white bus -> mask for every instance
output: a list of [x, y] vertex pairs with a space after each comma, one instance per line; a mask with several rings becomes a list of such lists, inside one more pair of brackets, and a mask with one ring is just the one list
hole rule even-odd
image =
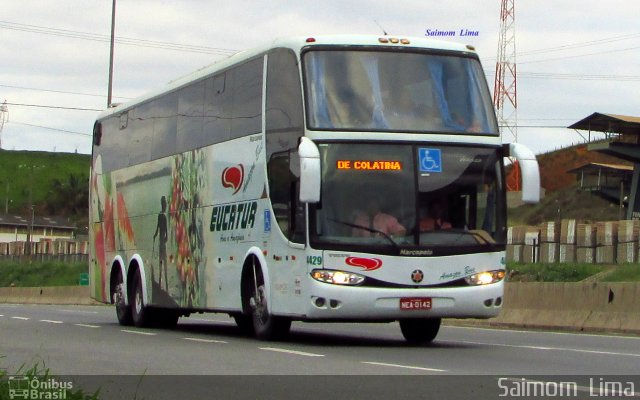
[[229, 313], [241, 329], [265, 340], [286, 336], [292, 321], [324, 321], [399, 322], [402, 334], [409, 342], [428, 343], [436, 337], [442, 318], [490, 318], [501, 310], [505, 272], [506, 212], [504, 157], [516, 157], [521, 168], [524, 201], [536, 202], [539, 195], [539, 172], [534, 155], [520, 144], [503, 145], [479, 58], [472, 47], [427, 39], [366, 36], [317, 36], [274, 41], [264, 48], [240, 53], [172, 83], [165, 89], [103, 112], [95, 122], [90, 197], [91, 250], [90, 261], [92, 296], [99, 301], [114, 304], [120, 324], [175, 326], [179, 317], [198, 312]]

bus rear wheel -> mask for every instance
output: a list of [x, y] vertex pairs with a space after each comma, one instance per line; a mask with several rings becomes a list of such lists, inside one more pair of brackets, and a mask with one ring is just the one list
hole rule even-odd
[[150, 309], [144, 304], [143, 297], [142, 278], [141, 280], [140, 272], [137, 270], [134, 275], [132, 283], [132, 291], [129, 297], [130, 301], [131, 311], [133, 323], [136, 327], [145, 327], [149, 326], [152, 318]]
[[289, 334], [291, 323], [291, 319], [284, 317], [273, 316], [270, 312], [268, 306], [264, 281], [261, 270], [255, 267], [255, 280], [253, 280], [249, 293], [249, 303], [251, 311], [251, 317], [253, 324], [253, 330], [256, 337], [261, 340], [280, 340], [284, 338]]
[[441, 323], [441, 318], [426, 318], [422, 319], [404, 319], [399, 321], [401, 330], [405, 340], [411, 344], [429, 344], [437, 337]]

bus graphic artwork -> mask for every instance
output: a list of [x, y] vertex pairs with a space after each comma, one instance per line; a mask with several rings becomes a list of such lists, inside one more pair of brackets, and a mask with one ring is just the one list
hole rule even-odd
[[244, 168], [242, 164], [238, 164], [240, 165], [225, 168], [223, 171], [221, 179], [222, 179], [222, 186], [226, 188], [230, 188], [234, 190], [233, 193], [234, 194], [238, 193], [244, 181]]
[[168, 87], [102, 112], [95, 121], [92, 154], [90, 229], [91, 294], [96, 300], [115, 304], [119, 324], [169, 327], [193, 313], [214, 312], [232, 315], [240, 330], [264, 340], [283, 338], [289, 332], [292, 321], [338, 321], [399, 322], [401, 335], [411, 343], [429, 343], [437, 337], [442, 318], [492, 318], [501, 312], [504, 289], [507, 216], [504, 159], [513, 156], [521, 167], [523, 202], [535, 203], [539, 196], [539, 170], [534, 154], [521, 144], [503, 144], [480, 60], [473, 47], [425, 38], [397, 38], [360, 35], [333, 35], [282, 39], [253, 50], [244, 51], [172, 82]]

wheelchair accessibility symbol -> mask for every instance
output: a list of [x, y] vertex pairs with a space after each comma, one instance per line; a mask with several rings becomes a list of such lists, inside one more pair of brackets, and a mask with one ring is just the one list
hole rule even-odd
[[442, 172], [442, 166], [441, 151], [440, 149], [420, 148], [419, 151], [419, 156], [420, 172], [434, 173], [438, 173]]

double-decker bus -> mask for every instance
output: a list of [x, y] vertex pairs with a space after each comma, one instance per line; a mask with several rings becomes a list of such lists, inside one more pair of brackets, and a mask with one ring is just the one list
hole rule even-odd
[[427, 343], [436, 338], [442, 318], [489, 318], [497, 315], [502, 307], [505, 272], [506, 204], [504, 158], [513, 156], [520, 164], [524, 202], [539, 200], [539, 173], [535, 156], [522, 145], [502, 143], [480, 61], [473, 47], [424, 39], [369, 36], [319, 36], [278, 40], [263, 48], [240, 53], [172, 83], [164, 89], [101, 113], [94, 126], [90, 190], [91, 280], [93, 298], [114, 305], [120, 324], [172, 326], [181, 317], [197, 312], [229, 313], [241, 329], [265, 340], [287, 335], [292, 321], [322, 321], [399, 322], [403, 336], [410, 342]]

